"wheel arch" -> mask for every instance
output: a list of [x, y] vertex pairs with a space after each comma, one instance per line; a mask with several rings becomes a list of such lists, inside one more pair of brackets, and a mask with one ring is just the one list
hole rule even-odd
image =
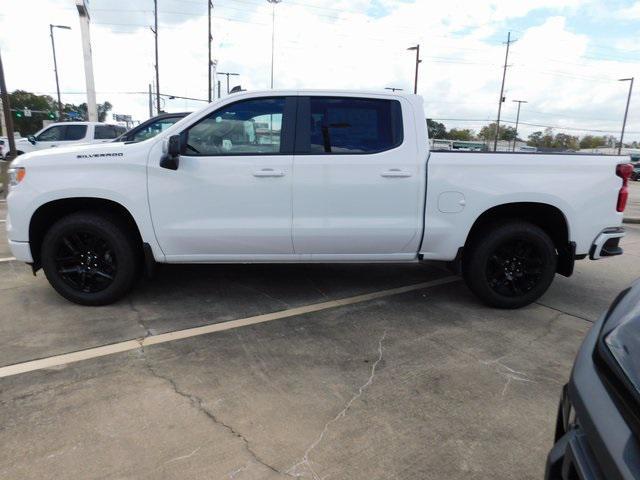
[[475, 221], [470, 229], [465, 242], [465, 247], [475, 240], [482, 230], [492, 224], [516, 220], [527, 221], [541, 228], [552, 239], [558, 255], [557, 273], [567, 276], [572, 275], [575, 258], [575, 244], [570, 241], [570, 235], [569, 224], [565, 215], [558, 207], [547, 203], [537, 202], [512, 202], [491, 207], [483, 212]]
[[131, 213], [126, 207], [116, 201], [103, 198], [87, 197], [72, 197], [53, 200], [43, 204], [36, 209], [31, 217], [29, 224], [29, 240], [33, 263], [34, 272], [41, 267], [41, 248], [44, 237], [51, 226], [57, 221], [65, 216], [79, 211], [102, 213], [120, 219], [134, 237], [136, 245], [143, 249], [143, 241], [140, 227]]

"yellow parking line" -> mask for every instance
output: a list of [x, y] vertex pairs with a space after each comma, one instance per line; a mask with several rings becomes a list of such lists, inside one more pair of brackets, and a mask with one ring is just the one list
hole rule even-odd
[[54, 367], [136, 349], [143, 347], [165, 343], [173, 341], [267, 322], [324, 310], [368, 301], [408, 292], [437, 286], [457, 281], [459, 277], [449, 276], [443, 278], [411, 285], [389, 289], [351, 297], [298, 307], [276, 312], [198, 327], [190, 328], [102, 346], [49, 357], [10, 365], [0, 368], [0, 378]]

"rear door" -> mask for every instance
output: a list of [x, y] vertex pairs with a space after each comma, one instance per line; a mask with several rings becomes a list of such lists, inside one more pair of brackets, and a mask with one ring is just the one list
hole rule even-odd
[[119, 135], [117, 128], [113, 125], [95, 125], [94, 128], [93, 140], [92, 143], [102, 143], [111, 141], [118, 137]]
[[293, 241], [296, 254], [314, 254], [324, 258], [365, 259], [414, 257], [417, 249], [422, 225], [423, 182], [417, 148], [414, 121], [409, 104], [404, 99], [311, 96], [299, 98], [294, 165], [293, 196]]

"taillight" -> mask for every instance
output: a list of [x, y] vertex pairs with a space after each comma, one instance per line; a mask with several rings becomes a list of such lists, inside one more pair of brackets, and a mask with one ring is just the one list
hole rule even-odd
[[618, 164], [616, 167], [616, 175], [622, 178], [623, 182], [622, 186], [619, 191], [616, 210], [619, 212], [623, 212], [626, 206], [628, 198], [628, 180], [631, 175], [633, 171], [633, 165], [628, 163]]

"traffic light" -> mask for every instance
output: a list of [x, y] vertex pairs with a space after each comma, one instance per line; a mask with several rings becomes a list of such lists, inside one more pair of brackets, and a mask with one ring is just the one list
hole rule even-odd
[[15, 114], [16, 119], [20, 119], [23, 118], [24, 114], [23, 111], [19, 110], [17, 110], [16, 109]]
[[49, 119], [53, 119], [52, 120], [56, 118], [56, 116], [55, 112], [50, 111], [49, 113], [48, 111], [48, 115], [47, 115]]

